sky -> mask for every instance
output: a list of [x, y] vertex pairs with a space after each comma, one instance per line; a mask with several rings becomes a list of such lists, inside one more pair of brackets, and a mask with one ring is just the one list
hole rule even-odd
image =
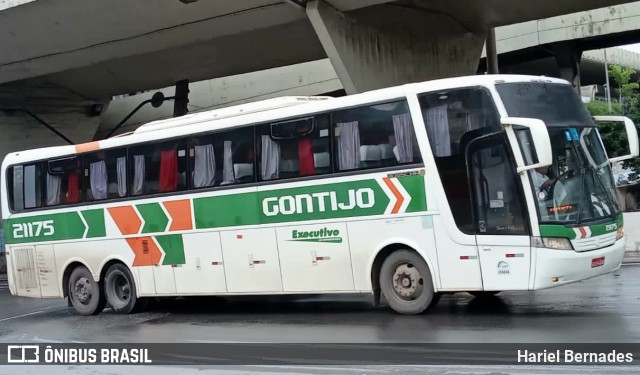
[[640, 43], [635, 43], [637, 44], [633, 44], [620, 46], [618, 47], [620, 48], [631, 51], [636, 53], [640, 53]]

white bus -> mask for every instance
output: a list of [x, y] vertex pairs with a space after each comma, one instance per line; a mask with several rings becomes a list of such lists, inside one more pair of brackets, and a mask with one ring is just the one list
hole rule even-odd
[[[401, 314], [420, 314], [436, 304], [441, 293], [468, 292], [479, 295], [511, 290], [534, 290], [561, 285], [608, 273], [620, 267], [624, 252], [622, 216], [615, 197], [609, 161], [598, 132], [573, 87], [565, 81], [543, 77], [490, 75], [454, 78], [400, 86], [340, 98], [288, 97], [148, 123], [131, 134], [94, 142], [10, 153], [2, 163], [1, 200], [11, 293], [18, 296], [68, 298], [71, 305], [82, 315], [97, 314], [108, 305], [117, 313], [133, 313], [148, 297], [213, 295], [369, 293]], [[627, 122], [630, 157], [638, 155], [638, 135]]]

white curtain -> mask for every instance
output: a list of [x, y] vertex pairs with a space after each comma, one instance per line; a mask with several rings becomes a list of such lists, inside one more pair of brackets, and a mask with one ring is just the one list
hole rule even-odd
[[451, 147], [449, 131], [449, 124], [446, 105], [442, 105], [440, 106], [428, 108], [425, 112], [426, 124], [428, 136], [436, 157], [451, 156]]
[[[36, 193], [37, 188], [36, 177], [36, 169], [35, 165], [24, 166], [24, 196], [25, 208], [33, 208], [39, 206], [39, 201], [37, 191]], [[14, 177], [14, 181], [20, 181], [15, 176]], [[17, 167], [14, 167], [14, 174], [15, 172]]]
[[345, 170], [356, 169], [360, 167], [360, 136], [358, 122], [354, 121], [355, 122], [339, 123], [337, 124], [339, 133], [338, 143], [339, 157], [339, 166], [340, 170]]
[[132, 186], [132, 190], [131, 195], [137, 195], [142, 194], [145, 180], [145, 160], [144, 155], [134, 155], [134, 177]]
[[413, 132], [410, 114], [406, 114], [396, 115], [392, 117], [393, 122], [395, 139], [398, 152], [398, 163], [408, 163], [413, 162]]
[[101, 161], [90, 163], [90, 187], [92, 195], [94, 200], [99, 200], [107, 198], [107, 173], [105, 161]]
[[273, 141], [269, 135], [262, 135], [261, 172], [262, 180], [268, 180], [278, 178], [279, 174], [280, 154], [280, 146], [277, 142]]
[[195, 159], [193, 179], [195, 188], [214, 186], [216, 168], [214, 150], [213, 144], [206, 144], [208, 145], [195, 146]]
[[60, 203], [61, 184], [62, 180], [62, 176], [58, 175], [52, 175], [47, 172], [47, 205], [56, 205]]
[[118, 196], [122, 197], [126, 196], [127, 192], [126, 163], [126, 157], [118, 157], [117, 160], [117, 176]]
[[223, 184], [233, 183], [235, 181], [233, 168], [232, 151], [232, 141], [224, 141], [223, 160]]

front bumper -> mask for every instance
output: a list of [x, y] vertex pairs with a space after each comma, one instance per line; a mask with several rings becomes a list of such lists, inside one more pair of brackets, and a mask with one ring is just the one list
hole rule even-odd
[[[567, 250], [556, 250], [544, 248], [531, 248], [535, 253], [536, 264], [533, 289], [543, 289], [566, 284], [590, 278], [612, 272], [620, 267], [625, 253], [625, 241], [622, 239], [617, 241], [613, 244], [604, 248], [590, 251], [579, 252]], [[604, 264], [598, 267], [592, 267], [592, 259], [604, 257]], [[557, 277], [557, 281], [553, 280]]]

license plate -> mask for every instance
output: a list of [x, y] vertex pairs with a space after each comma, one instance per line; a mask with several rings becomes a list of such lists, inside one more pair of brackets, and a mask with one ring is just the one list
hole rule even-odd
[[598, 257], [600, 258], [596, 258], [592, 259], [591, 264], [591, 268], [594, 268], [599, 267], [604, 265], [605, 261], [605, 257]]

